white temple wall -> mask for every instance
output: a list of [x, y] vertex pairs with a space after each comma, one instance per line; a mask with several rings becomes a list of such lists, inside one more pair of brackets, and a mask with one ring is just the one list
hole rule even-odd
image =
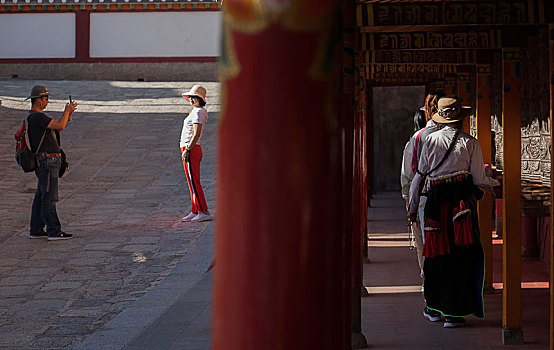
[[0, 54], [0, 58], [4, 59], [13, 58], [71, 58], [75, 57], [75, 13], [46, 13], [34, 14], [24, 13], [22, 14], [0, 14]]
[[219, 56], [220, 52], [221, 12], [158, 12], [136, 13], [126, 12], [128, 13], [92, 13], [90, 21], [90, 57], [212, 57]]

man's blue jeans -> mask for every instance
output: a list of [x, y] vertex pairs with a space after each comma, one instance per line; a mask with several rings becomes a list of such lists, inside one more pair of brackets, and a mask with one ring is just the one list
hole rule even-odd
[[61, 234], [61, 225], [57, 213], [55, 204], [58, 200], [58, 181], [59, 171], [61, 164], [61, 159], [57, 157], [49, 157], [36, 162], [37, 166], [35, 173], [38, 179], [38, 183], [32, 207], [30, 226], [30, 234], [35, 235], [41, 234], [45, 226], [48, 236], [55, 236]]

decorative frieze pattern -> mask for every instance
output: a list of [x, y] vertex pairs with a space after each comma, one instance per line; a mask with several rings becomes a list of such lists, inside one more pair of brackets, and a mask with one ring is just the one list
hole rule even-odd
[[475, 64], [474, 52], [471, 50], [428, 51], [424, 50], [400, 50], [394, 51], [367, 51], [366, 54], [369, 55], [368, 60], [372, 63], [378, 63], [385, 64], [389, 63], [402, 64], [410, 64], [414, 63], [423, 64]]
[[[359, 5], [362, 13], [362, 25], [368, 26], [413, 25], [457, 25], [480, 24], [523, 24], [540, 22], [544, 21], [544, 13], [540, 11], [533, 11], [533, 7], [528, 0], [495, 1], [449, 1], [397, 3], [380, 3]], [[538, 0], [539, 7], [544, 9], [544, 0]]]
[[55, 5], [84, 4], [100, 4], [119, 3], [123, 4], [132, 3], [153, 3], [151, 2], [160, 3], [177, 3], [194, 4], [202, 6], [205, 4], [217, 4], [221, 2], [217, 0], [147, 0], [0, 0], [0, 4], [5, 5], [46, 5], [51, 4]]
[[479, 30], [481, 31], [467, 30], [469, 31], [451, 32], [421, 32], [399, 33], [366, 33], [361, 35], [369, 36], [364, 39], [369, 43], [369, 48], [371, 51], [376, 50], [409, 50], [432, 49], [478, 49], [501, 48], [502, 43], [500, 30]]
[[222, 0], [0, 0], [0, 13], [11, 13], [35, 11], [39, 12], [44, 11], [77, 11], [81, 10], [94, 11], [101, 11], [134, 10], [138, 11], [165, 10], [217, 10], [221, 8]]

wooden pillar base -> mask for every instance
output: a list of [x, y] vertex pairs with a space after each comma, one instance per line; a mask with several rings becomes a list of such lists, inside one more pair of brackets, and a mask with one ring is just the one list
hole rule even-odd
[[524, 343], [523, 336], [523, 330], [521, 329], [502, 329], [502, 341], [503, 345], [520, 345]]
[[367, 349], [368, 347], [367, 341], [364, 335], [360, 332], [352, 332], [351, 337], [352, 349]]

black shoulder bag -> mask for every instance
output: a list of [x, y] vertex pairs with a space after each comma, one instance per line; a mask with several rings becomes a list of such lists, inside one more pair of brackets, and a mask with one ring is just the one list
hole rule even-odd
[[69, 164], [67, 161], [66, 155], [62, 148], [61, 147], [60, 133], [57, 131], [52, 131], [53, 136], [54, 136], [58, 143], [60, 149], [61, 157], [61, 164], [58, 177], [61, 178], [69, 168]]

